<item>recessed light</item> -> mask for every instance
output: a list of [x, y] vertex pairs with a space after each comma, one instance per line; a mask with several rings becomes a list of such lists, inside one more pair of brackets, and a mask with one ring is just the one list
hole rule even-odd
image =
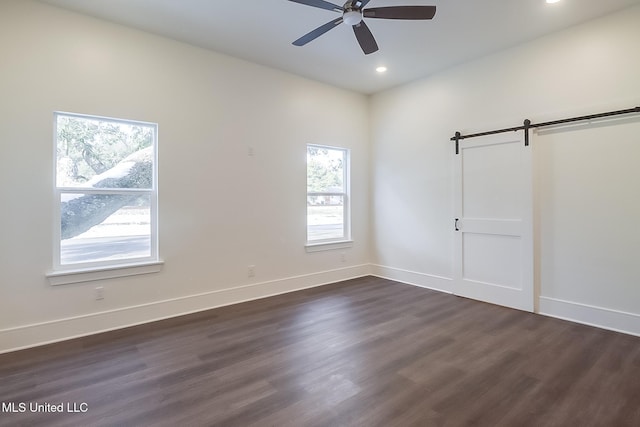
[[546, 0], [546, 3], [551, 4], [557, 3], [561, 0]]
[[379, 73], [383, 73], [387, 71], [387, 67], [383, 66], [380, 66], [376, 68], [376, 71]]

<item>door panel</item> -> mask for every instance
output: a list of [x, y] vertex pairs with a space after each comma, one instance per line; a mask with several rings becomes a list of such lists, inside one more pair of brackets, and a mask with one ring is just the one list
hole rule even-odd
[[506, 287], [514, 289], [522, 289], [522, 283], [519, 265], [521, 256], [521, 242], [519, 237], [474, 233], [463, 233], [463, 270], [462, 274], [463, 280]]
[[516, 143], [498, 143], [494, 145], [484, 145], [477, 140], [473, 140], [461, 148], [462, 171], [463, 175], [462, 180], [464, 187], [462, 206], [464, 216], [468, 218], [497, 218], [501, 219], [518, 218], [522, 209], [520, 187], [521, 176], [523, 172], [520, 168], [520, 152], [522, 148]]
[[533, 282], [532, 201], [531, 158], [530, 147], [525, 147], [521, 138], [510, 135], [495, 135], [461, 142], [460, 153], [455, 159], [457, 232], [456, 230], [454, 294], [532, 312], [534, 305]]

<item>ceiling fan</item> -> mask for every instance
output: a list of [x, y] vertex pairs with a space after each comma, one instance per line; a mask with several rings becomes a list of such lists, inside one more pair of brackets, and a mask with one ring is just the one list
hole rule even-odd
[[364, 18], [410, 20], [431, 20], [436, 14], [436, 6], [400, 6], [380, 7], [364, 9], [370, 0], [347, 0], [342, 7], [323, 0], [290, 0], [290, 1], [314, 7], [341, 13], [341, 17], [335, 19], [319, 27], [293, 42], [294, 46], [302, 46], [312, 41], [342, 23], [352, 26], [356, 38], [365, 55], [378, 51], [378, 46], [374, 37], [363, 19]]

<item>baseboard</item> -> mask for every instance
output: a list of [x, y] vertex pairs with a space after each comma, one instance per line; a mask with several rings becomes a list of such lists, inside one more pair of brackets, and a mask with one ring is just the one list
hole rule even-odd
[[[640, 336], [640, 314], [636, 314], [552, 298], [540, 296], [539, 301], [539, 314], [614, 331], [636, 336]], [[391, 267], [372, 264], [370, 274], [374, 276], [447, 293], [453, 293], [453, 279]]]
[[[236, 287], [102, 312], [0, 330], [0, 354], [142, 324], [234, 304], [325, 285], [345, 280], [371, 275], [407, 284], [452, 294], [452, 279], [444, 277], [375, 264], [363, 264], [355, 266], [291, 277]], [[640, 336], [640, 314], [630, 313], [547, 297], [540, 296], [539, 314], [632, 335]]]
[[416, 286], [434, 290], [447, 293], [453, 293], [452, 280], [453, 279], [434, 275], [385, 266], [375, 264], [371, 264], [370, 274], [374, 276]]
[[328, 284], [359, 277], [370, 275], [370, 264], [364, 264], [344, 268], [291, 277], [193, 295], [113, 310], [0, 330], [0, 354], [109, 331], [179, 316], [220, 307]]
[[548, 316], [558, 318], [605, 329], [637, 336], [640, 336], [640, 314], [636, 314], [573, 302], [541, 296], [540, 299], [539, 313]]

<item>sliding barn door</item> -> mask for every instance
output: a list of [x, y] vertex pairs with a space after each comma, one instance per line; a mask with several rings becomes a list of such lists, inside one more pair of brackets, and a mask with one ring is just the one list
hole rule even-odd
[[459, 154], [455, 156], [455, 222], [455, 260], [454, 291], [456, 295], [528, 311], [534, 310], [533, 272], [532, 185], [531, 147], [524, 146], [522, 133], [493, 135], [460, 141]]

